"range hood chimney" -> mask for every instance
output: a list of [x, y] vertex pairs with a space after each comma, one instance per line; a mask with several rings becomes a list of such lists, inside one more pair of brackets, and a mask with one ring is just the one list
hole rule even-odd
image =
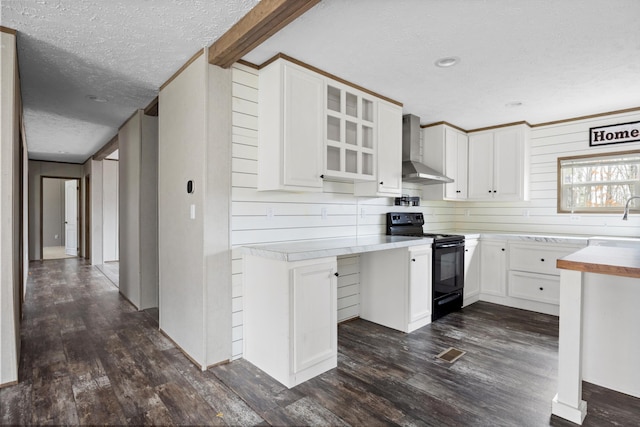
[[452, 183], [454, 180], [435, 170], [421, 163], [420, 148], [420, 118], [414, 115], [407, 114], [403, 116], [402, 155], [402, 180], [405, 182], [411, 182], [423, 184], [433, 184]]

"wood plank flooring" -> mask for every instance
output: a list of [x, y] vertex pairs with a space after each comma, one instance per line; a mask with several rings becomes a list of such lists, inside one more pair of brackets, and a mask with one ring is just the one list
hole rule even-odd
[[[480, 302], [407, 335], [359, 319], [339, 325], [339, 367], [290, 390], [242, 359], [201, 372], [157, 329], [157, 312], [137, 312], [99, 270], [79, 258], [31, 263], [21, 338], [20, 384], [0, 389], [0, 424], [168, 425], [259, 425], [548, 426], [574, 425], [550, 415], [550, 403], [556, 391], [558, 318]], [[640, 400], [586, 383], [583, 392], [589, 407], [584, 426], [636, 426], [640, 417]], [[467, 352], [453, 364], [434, 358], [438, 353], [451, 346]]]

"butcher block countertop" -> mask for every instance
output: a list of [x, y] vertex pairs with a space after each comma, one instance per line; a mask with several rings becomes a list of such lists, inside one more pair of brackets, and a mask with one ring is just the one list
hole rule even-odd
[[640, 248], [601, 246], [588, 246], [574, 253], [557, 260], [556, 268], [585, 272], [636, 278], [640, 278]]

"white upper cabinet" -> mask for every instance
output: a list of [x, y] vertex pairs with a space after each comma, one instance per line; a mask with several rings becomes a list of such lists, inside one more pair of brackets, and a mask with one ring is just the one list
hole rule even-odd
[[325, 148], [325, 177], [356, 180], [375, 180], [375, 172], [376, 103], [373, 97], [334, 81], [328, 80], [326, 86], [326, 107], [325, 111], [326, 121]]
[[324, 81], [322, 77], [304, 68], [280, 59], [261, 70], [259, 78], [259, 130], [258, 165], [258, 190], [311, 191], [322, 191], [323, 150], [324, 128]]
[[477, 200], [528, 200], [529, 184], [529, 126], [523, 124], [487, 131], [483, 131], [469, 134], [469, 154], [468, 199]]
[[303, 191], [323, 191], [323, 178], [355, 182], [355, 195], [396, 197], [401, 195], [402, 132], [402, 107], [308, 69], [302, 66], [280, 58], [259, 71], [259, 136], [258, 159], [258, 190]]
[[423, 197], [428, 200], [467, 200], [468, 138], [466, 133], [445, 124], [441, 124], [423, 128], [423, 162], [448, 177], [453, 179], [454, 183], [425, 185], [423, 191]]
[[356, 196], [376, 196], [397, 197], [401, 196], [402, 186], [402, 107], [385, 101], [379, 100], [377, 104], [377, 150], [376, 154], [377, 160], [377, 180], [368, 182], [356, 182], [354, 192]]

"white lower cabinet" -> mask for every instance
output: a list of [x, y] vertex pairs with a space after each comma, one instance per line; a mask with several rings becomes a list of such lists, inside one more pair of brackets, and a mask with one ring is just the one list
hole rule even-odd
[[509, 251], [508, 296], [513, 305], [517, 307], [554, 315], [558, 315], [559, 311], [560, 277], [560, 270], [556, 268], [556, 260], [574, 252], [585, 245], [570, 245], [539, 242], [514, 241], [509, 243]]
[[585, 246], [586, 242], [582, 244], [543, 242], [520, 240], [486, 240], [482, 239], [480, 247], [481, 251], [481, 289], [480, 300], [547, 314], [558, 315], [559, 311], [560, 273], [556, 266], [557, 259], [570, 254]]
[[395, 249], [362, 254], [360, 258], [361, 272], [361, 310], [360, 317], [381, 325], [404, 332], [411, 332], [431, 322], [432, 306], [432, 250], [431, 245], [421, 245], [408, 248]]
[[243, 262], [244, 288], [243, 306], [244, 318], [244, 358], [286, 386], [290, 388], [337, 366], [337, 260], [333, 257], [294, 262], [281, 261], [257, 256], [245, 255]]
[[486, 240], [482, 239], [480, 251], [480, 290], [481, 294], [502, 297], [506, 296], [506, 254], [507, 242], [503, 240]]
[[464, 299], [463, 306], [466, 306], [474, 302], [478, 301], [480, 292], [480, 252], [477, 239], [466, 239], [465, 242], [464, 265]]

